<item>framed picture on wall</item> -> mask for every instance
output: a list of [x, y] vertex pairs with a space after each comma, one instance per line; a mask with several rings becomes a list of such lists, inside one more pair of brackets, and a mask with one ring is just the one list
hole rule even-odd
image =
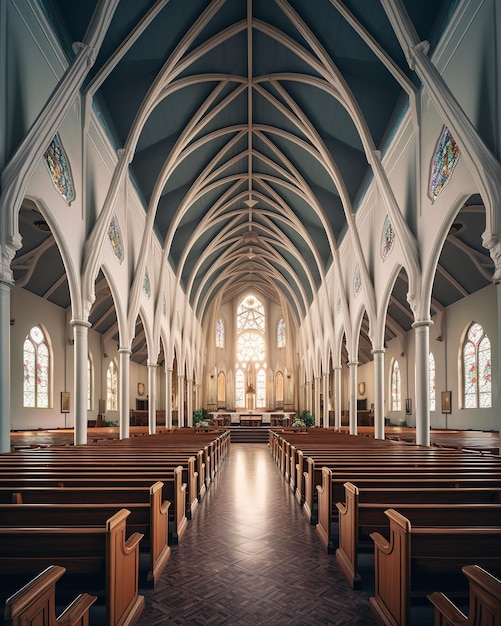
[[62, 392], [61, 393], [61, 413], [69, 413], [70, 411], [70, 392], [64, 391]]
[[451, 391], [442, 391], [441, 394], [441, 402], [442, 414], [450, 414], [451, 412]]

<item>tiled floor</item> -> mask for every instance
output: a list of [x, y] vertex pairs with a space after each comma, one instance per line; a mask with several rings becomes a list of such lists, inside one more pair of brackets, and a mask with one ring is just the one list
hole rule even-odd
[[146, 607], [137, 626], [183, 625], [280, 626], [356, 625], [374, 626], [375, 622], [370, 613], [367, 592], [353, 591], [336, 565], [335, 557], [324, 552], [313, 526], [307, 523], [298, 504], [273, 461], [265, 444], [233, 444], [229, 455], [179, 544], [173, 546], [171, 558], [155, 590], [142, 590], [146, 598]]

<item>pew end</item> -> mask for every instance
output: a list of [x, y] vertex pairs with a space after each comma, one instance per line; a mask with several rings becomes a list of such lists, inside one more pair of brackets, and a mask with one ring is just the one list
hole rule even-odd
[[427, 596], [435, 608], [435, 616], [434, 620], [435, 626], [501, 626], [501, 581], [482, 568], [476, 565], [467, 565], [461, 569], [469, 581], [469, 617], [465, 615], [444, 593], [435, 592]]
[[48, 567], [6, 600], [4, 612], [4, 626], [89, 626], [89, 610], [98, 597], [84, 593], [77, 596], [73, 602], [62, 612], [60, 616], [56, 618], [56, 584], [66, 571], [64, 567], [53, 565]]

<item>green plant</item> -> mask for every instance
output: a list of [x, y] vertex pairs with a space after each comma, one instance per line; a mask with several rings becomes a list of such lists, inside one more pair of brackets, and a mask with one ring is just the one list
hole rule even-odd
[[108, 427], [115, 427], [119, 425], [119, 424], [118, 420], [103, 420], [103, 426]]
[[201, 408], [193, 411], [193, 426], [200, 426], [205, 427], [209, 425], [209, 419], [208, 413], [206, 409]]
[[307, 410], [304, 410], [301, 415], [301, 419], [304, 423], [306, 427], [310, 427], [314, 426], [315, 421], [313, 416], [311, 412]]
[[298, 418], [296, 418], [292, 424], [292, 427], [299, 428], [305, 428], [306, 426], [305, 422], [302, 420]]

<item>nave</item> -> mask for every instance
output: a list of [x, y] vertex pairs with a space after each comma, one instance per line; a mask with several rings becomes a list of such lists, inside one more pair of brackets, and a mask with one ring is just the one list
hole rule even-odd
[[170, 561], [154, 589], [144, 591], [146, 604], [137, 626], [191, 625], [274, 626], [309, 626], [328, 625], [373, 626], [375, 622], [369, 610], [369, 590], [355, 591], [348, 585], [333, 556], [324, 551], [314, 529], [306, 520], [299, 505], [280, 474], [266, 444], [244, 444], [232, 443], [226, 460], [188, 527], [181, 542], [173, 547]]

